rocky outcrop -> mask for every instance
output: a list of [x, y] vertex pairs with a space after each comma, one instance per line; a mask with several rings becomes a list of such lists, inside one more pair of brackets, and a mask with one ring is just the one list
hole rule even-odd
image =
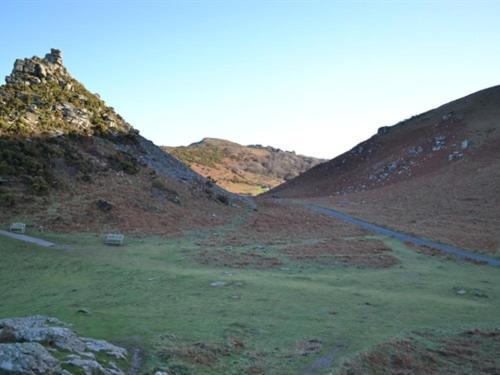
[[0, 135], [48, 135], [57, 136], [68, 133], [88, 135], [106, 133], [116, 134], [133, 132], [132, 127], [121, 118], [112, 108], [107, 106], [98, 96], [87, 91], [83, 85], [72, 77], [63, 65], [62, 54], [57, 48], [52, 50], [42, 58], [35, 56], [28, 58], [16, 60], [11, 74], [6, 77], [6, 85], [0, 88]]
[[59, 80], [57, 76], [69, 75], [63, 65], [61, 51], [57, 49], [51, 49], [51, 52], [45, 55], [43, 59], [35, 56], [31, 58], [21, 59], [16, 59], [11, 75], [6, 77], [6, 82], [9, 84], [38, 84], [48, 80]]
[[59, 361], [54, 358], [43, 346], [37, 343], [10, 343], [6, 344], [0, 343], [0, 373], [25, 374], [46, 374], [61, 373], [61, 369]]
[[0, 373], [25, 374], [72, 374], [71, 369], [77, 369], [77, 373], [119, 375], [124, 373], [117, 365], [115, 361], [127, 360], [127, 350], [102, 340], [97, 340], [78, 336], [69, 326], [52, 317], [37, 316], [4, 319], [0, 320]]

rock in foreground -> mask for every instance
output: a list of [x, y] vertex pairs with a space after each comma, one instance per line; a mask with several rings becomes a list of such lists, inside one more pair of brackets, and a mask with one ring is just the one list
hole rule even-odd
[[120, 375], [124, 374], [115, 361], [124, 361], [128, 358], [126, 349], [111, 344], [106, 341], [80, 337], [65, 324], [54, 318], [39, 315], [29, 317], [0, 319], [0, 373], [13, 374], [70, 374], [75, 373]]

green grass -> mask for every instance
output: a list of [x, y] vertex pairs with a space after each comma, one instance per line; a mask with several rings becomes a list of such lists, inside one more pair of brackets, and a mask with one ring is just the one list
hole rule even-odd
[[185, 163], [189, 165], [194, 164], [205, 165], [203, 166], [214, 167], [218, 163], [224, 158], [224, 152], [220, 149], [216, 147], [209, 145], [203, 145], [198, 147], [192, 148], [184, 146], [178, 147], [170, 151], [170, 153]]
[[[236, 269], [198, 265], [191, 256], [203, 248], [195, 243], [214, 232], [210, 230], [172, 238], [127, 238], [126, 245], [120, 248], [103, 246], [97, 234], [39, 234], [47, 239], [70, 246], [69, 250], [45, 249], [0, 236], [0, 317], [46, 314], [74, 324], [74, 328], [82, 335], [104, 339], [130, 347], [140, 346], [145, 350], [147, 359], [143, 370], [178, 365], [196, 374], [239, 374], [254, 366], [264, 368], [268, 374], [286, 374], [301, 373], [319, 358], [335, 350], [334, 369], [343, 361], [374, 345], [418, 329], [435, 329], [440, 332], [455, 332], [469, 327], [490, 328], [499, 327], [500, 295], [500, 273], [498, 268], [437, 259], [413, 252], [396, 240], [384, 239], [401, 261], [400, 265], [387, 269], [361, 269], [344, 266], [290, 263], [276, 247], [266, 249], [265, 255], [281, 257], [285, 267], [266, 270]], [[191, 364], [174, 357], [167, 359], [160, 357], [159, 351], [175, 342], [185, 345], [201, 342], [223, 346], [229, 336], [237, 337], [246, 345], [242, 350], [232, 352], [210, 366]], [[307, 356], [294, 355], [297, 342], [311, 339], [322, 340], [322, 352]], [[228, 286], [210, 287], [210, 283], [219, 280], [228, 281]], [[81, 306], [91, 311], [88, 315], [76, 312]], [[463, 297], [456, 293], [458, 287], [468, 291]], [[331, 373], [328, 367], [314, 373]], [[225, 275], [223, 271], [231, 271], [233, 275]]]

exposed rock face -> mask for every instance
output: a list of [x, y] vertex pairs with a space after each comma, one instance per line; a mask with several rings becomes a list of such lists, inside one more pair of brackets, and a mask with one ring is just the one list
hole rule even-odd
[[62, 53], [60, 50], [56, 49], [51, 49], [51, 52], [45, 55], [45, 60], [53, 64], [61, 65], [62, 67]]
[[59, 135], [67, 133], [89, 135], [102, 132], [115, 133], [127, 133], [133, 131], [132, 127], [127, 123], [97, 96], [89, 92], [69, 74], [63, 64], [61, 50], [51, 49], [50, 53], [46, 54], [44, 58], [35, 57], [16, 60], [11, 74], [6, 77], [6, 86], [0, 88], [0, 135], [33, 135], [46, 134]]
[[18, 59], [15, 61], [13, 70], [10, 76], [6, 77], [6, 82], [12, 84], [20, 83], [21, 84], [37, 84], [45, 81], [46, 80], [58, 80], [56, 76], [58, 75], [63, 76], [68, 74], [63, 65], [61, 51], [56, 49], [51, 49], [51, 52], [45, 55], [44, 59], [35, 56], [31, 58], [22, 59]]
[[[124, 373], [112, 360], [127, 360], [127, 350], [104, 341], [80, 337], [65, 324], [54, 318], [38, 316], [4, 319], [0, 320], [0, 373], [31, 374], [67, 374], [67, 368], [75, 367], [87, 374], [100, 374], [119, 375]], [[57, 360], [47, 349], [58, 352]], [[97, 360], [96, 353], [102, 353]]]

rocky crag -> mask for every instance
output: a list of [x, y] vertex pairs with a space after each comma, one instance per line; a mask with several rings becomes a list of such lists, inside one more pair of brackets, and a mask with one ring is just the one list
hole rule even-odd
[[227, 192], [190, 169], [180, 161], [166, 153], [142, 136], [96, 94], [92, 94], [79, 82], [71, 76], [63, 64], [60, 50], [53, 49], [43, 58], [35, 57], [16, 60], [12, 73], [6, 79], [6, 84], [0, 87], [0, 208], [0, 222], [6, 222], [15, 216], [28, 217], [31, 224], [57, 230], [85, 230], [98, 231], [108, 228], [118, 230], [163, 233], [222, 222], [234, 212], [234, 207], [247, 205], [249, 202]]

